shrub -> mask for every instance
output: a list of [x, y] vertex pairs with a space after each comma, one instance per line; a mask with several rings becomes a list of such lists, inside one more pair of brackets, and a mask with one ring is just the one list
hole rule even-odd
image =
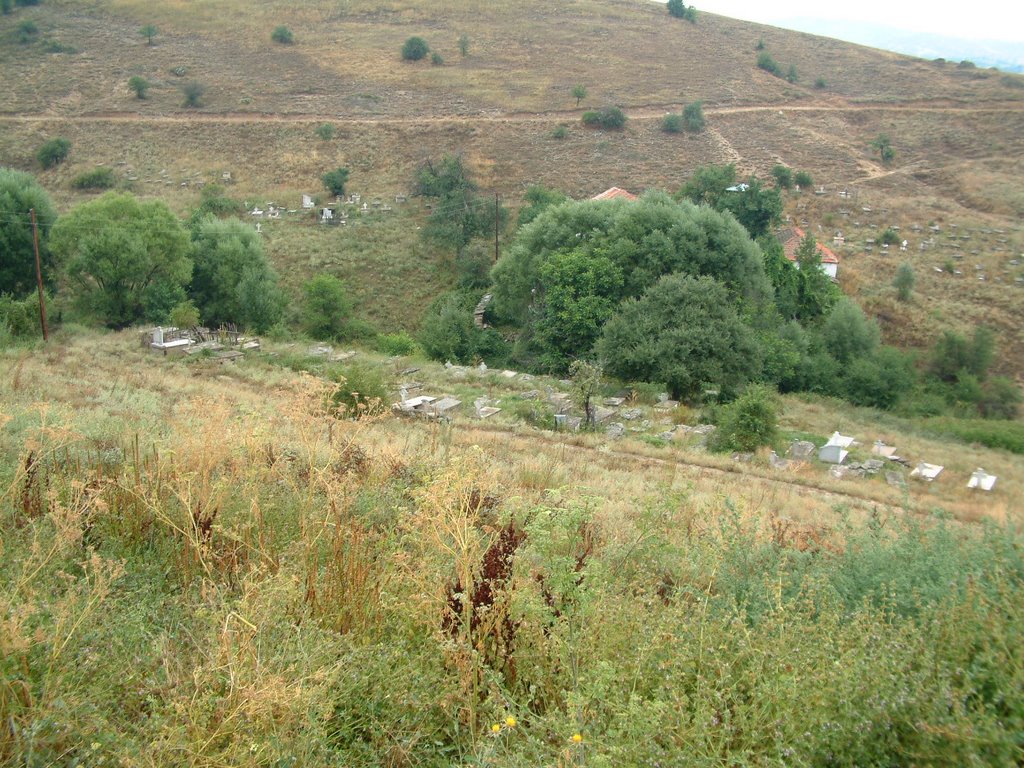
[[1020, 389], [1013, 380], [1006, 377], [999, 376], [989, 379], [982, 387], [981, 396], [978, 402], [978, 410], [985, 419], [1001, 419], [1012, 420], [1017, 418], [1022, 400], [1022, 394]]
[[13, 6], [13, 0], [0, 0], [0, 11], [3, 15], [7, 15], [11, 13]]
[[39, 162], [44, 169], [49, 169], [65, 160], [69, 153], [71, 145], [70, 141], [62, 137], [56, 137], [45, 142], [40, 148], [37, 153], [37, 158]]
[[137, 99], [145, 99], [147, 90], [148, 90], [151, 84], [143, 77], [135, 75], [131, 77], [128, 82], [128, 86], [136, 95]]
[[1006, 450], [1016, 454], [1024, 454], [1024, 424], [1013, 421], [1001, 420], [962, 419], [943, 417], [924, 420], [920, 424], [928, 433], [941, 437], [950, 437], [969, 443], [977, 443], [990, 448]]
[[564, 139], [568, 134], [568, 130], [567, 126], [563, 125], [558, 125], [553, 129], [551, 133], [551, 137], [555, 139]]
[[351, 311], [351, 305], [347, 297], [343, 282], [333, 275], [321, 274], [308, 281], [303, 288], [302, 319], [302, 329], [311, 337], [322, 340], [339, 339], [343, 336]]
[[273, 31], [270, 38], [276, 43], [288, 45], [293, 43], [294, 39], [292, 31], [286, 26], [277, 26]]
[[0, 294], [0, 331], [12, 338], [29, 338], [41, 335], [40, 324], [39, 297], [37, 293], [31, 293], [25, 299], [17, 300], [6, 294]]
[[359, 364], [344, 367], [331, 377], [336, 383], [336, 388], [330, 399], [335, 409], [342, 410], [344, 414], [354, 419], [378, 413], [387, 406], [388, 390], [382, 368]]
[[74, 178], [71, 184], [74, 189], [83, 190], [101, 190], [110, 189], [114, 187], [116, 183], [116, 178], [112, 169], [108, 167], [98, 167], [92, 170], [83, 172]]
[[667, 133], [678, 133], [682, 130], [683, 120], [681, 114], [669, 113], [663, 118], [661, 126], [663, 131]]
[[760, 54], [757, 59], [757, 67], [776, 76], [781, 76], [781, 67], [768, 52], [765, 51]]
[[397, 333], [379, 335], [376, 340], [376, 349], [382, 353], [393, 356], [409, 356], [417, 353], [421, 350], [415, 339], [406, 332], [402, 331]]
[[888, 245], [893, 245], [900, 242], [900, 238], [897, 232], [892, 227], [888, 227], [882, 234], [880, 238], [880, 243]]
[[324, 123], [317, 127], [315, 130], [316, 135], [321, 139], [325, 141], [331, 140], [336, 135], [336, 129], [334, 125], [329, 123]]
[[599, 110], [595, 110], [584, 112], [582, 119], [583, 124], [589, 127], [598, 127], [603, 129], [616, 130], [623, 128], [627, 118], [620, 108], [613, 106], [606, 106]]
[[739, 451], [752, 451], [762, 446], [771, 445], [777, 435], [777, 399], [774, 391], [763, 385], [754, 385], [747, 388], [734, 402], [719, 409], [718, 416], [718, 428], [711, 436], [708, 442], [708, 448], [716, 452]]
[[698, 133], [704, 130], [706, 123], [702, 108], [702, 103], [698, 100], [685, 106], [682, 113], [683, 122], [683, 126], [686, 131], [692, 133]]
[[793, 180], [796, 185], [801, 188], [809, 188], [813, 186], [813, 178], [807, 171], [797, 171], [794, 175]]
[[201, 99], [206, 90], [204, 85], [198, 82], [193, 81], [185, 84], [182, 89], [185, 99], [183, 106], [188, 107], [197, 107], [201, 106]]
[[431, 53], [431, 64], [434, 66], [439, 66], [443, 65], [443, 57], [439, 52], [435, 51]]
[[458, 45], [461, 56], [465, 57], [468, 55], [470, 40], [467, 34], [463, 34], [459, 36]]
[[200, 321], [200, 314], [198, 309], [192, 301], [187, 300], [176, 305], [171, 311], [168, 318], [170, 323], [174, 326], [181, 328], [190, 328], [198, 326]]
[[420, 37], [414, 36], [407, 39], [403, 45], [401, 51], [402, 59], [408, 61], [417, 61], [423, 59], [429, 51], [429, 47], [424, 39]]
[[827, 88], [827, 81], [823, 77], [819, 77], [815, 80], [814, 87], [820, 90]]
[[797, 70], [795, 64], [791, 64], [788, 69], [786, 77], [787, 82], [794, 84], [798, 82], [798, 75]]
[[158, 30], [153, 24], [147, 24], [140, 28], [139, 34], [147, 38], [147, 44], [151, 46], [153, 45], [153, 39]]
[[791, 189], [794, 183], [793, 172], [789, 167], [781, 164], [777, 164], [772, 168], [771, 173], [777, 185], [781, 189]]
[[686, 10], [683, 0], [668, 0], [667, 5], [667, 10], [670, 15], [677, 18], [684, 18]]
[[37, 26], [32, 20], [22, 20], [17, 26], [17, 38], [20, 43], [25, 44], [29, 43], [36, 39], [39, 31]]
[[893, 284], [897, 291], [899, 300], [905, 302], [910, 299], [915, 283], [915, 276], [913, 268], [909, 263], [905, 262], [898, 268]]
[[327, 189], [335, 196], [340, 197], [345, 194], [345, 186], [349, 177], [349, 172], [347, 168], [338, 168], [323, 174], [321, 179]]
[[493, 250], [489, 244], [471, 243], [457, 253], [455, 260], [455, 265], [458, 282], [460, 287], [469, 289], [484, 288], [490, 284], [490, 271], [493, 261]]

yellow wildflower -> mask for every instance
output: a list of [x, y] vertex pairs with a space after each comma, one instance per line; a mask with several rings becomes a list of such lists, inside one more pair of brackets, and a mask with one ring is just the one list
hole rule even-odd
[[505, 719], [505, 725], [510, 728], [516, 727], [517, 722], [515, 718], [510, 716]]
[[578, 744], [582, 742], [584, 737], [578, 732], [574, 733], [571, 739], [574, 744]]

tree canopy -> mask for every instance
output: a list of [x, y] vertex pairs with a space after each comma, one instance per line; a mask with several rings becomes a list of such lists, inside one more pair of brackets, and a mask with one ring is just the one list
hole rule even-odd
[[753, 331], [742, 322], [735, 308], [735, 302], [724, 285], [709, 276], [665, 275], [640, 298], [627, 301], [605, 325], [596, 347], [599, 356], [605, 363], [605, 371], [621, 379], [664, 383], [674, 398], [691, 398], [700, 393], [704, 385], [715, 385], [725, 392], [735, 392], [742, 384], [759, 376], [761, 365], [760, 351]]
[[685, 202], [677, 203], [664, 193], [649, 193], [637, 201], [573, 201], [547, 207], [533, 221], [519, 230], [516, 239], [492, 271], [496, 312], [515, 322], [524, 322], [535, 301], [543, 300], [545, 288], [541, 278], [542, 267], [556, 255], [577, 251], [590, 259], [603, 258], [623, 274], [622, 288], [615, 300], [639, 296], [662, 276], [674, 272], [715, 277], [734, 295], [756, 303], [771, 299], [772, 290], [764, 272], [760, 250], [735, 221], [712, 210]]
[[200, 311], [203, 322], [211, 326], [232, 323], [263, 333], [281, 319], [284, 307], [284, 297], [277, 285], [277, 276], [266, 257], [260, 235], [248, 224], [232, 219], [218, 220], [211, 216], [200, 221], [193, 233], [193, 253], [195, 264], [191, 295]]
[[188, 283], [192, 270], [187, 233], [181, 223], [163, 201], [140, 201], [130, 194], [109, 192], [95, 200], [80, 204], [62, 217], [53, 228], [50, 244], [54, 252], [65, 265], [67, 275], [81, 307], [109, 327], [120, 328], [142, 319], [162, 321], [172, 308], [185, 298], [184, 286]]
[[19, 299], [36, 289], [36, 277], [33, 238], [30, 210], [35, 210], [40, 242], [40, 253], [44, 282], [51, 289], [56, 283], [56, 271], [53, 256], [48, 246], [49, 234], [57, 216], [49, 195], [30, 174], [0, 167], [0, 294], [10, 294]]
[[735, 167], [730, 165], [698, 167], [680, 190], [678, 196], [697, 204], [705, 204], [721, 212], [729, 211], [748, 232], [751, 238], [757, 238], [769, 233], [772, 226], [778, 222], [783, 211], [782, 199], [778, 190], [763, 187], [757, 179], [752, 177], [738, 185]]

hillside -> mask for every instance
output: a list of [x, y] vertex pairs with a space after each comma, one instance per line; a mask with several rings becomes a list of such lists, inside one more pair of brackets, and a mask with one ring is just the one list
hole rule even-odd
[[[1024, 239], [1020, 230], [1024, 79], [999, 72], [926, 61], [702, 13], [695, 25], [670, 18], [654, 3], [445, 3], [443, 10], [425, 4], [352, 2], [160, 4], [115, 0], [106, 3], [50, 2], [0, 18], [0, 59], [10, 91], [0, 113], [0, 156], [15, 167], [35, 170], [34, 153], [45, 137], [67, 136], [75, 149], [67, 162], [38, 176], [64, 208], [83, 198], [68, 187], [73, 176], [100, 163], [115, 168], [124, 186], [143, 196], [162, 196], [183, 213], [197, 202], [196, 185], [231, 175], [233, 195], [256, 205], [271, 201], [295, 209], [302, 192], [319, 192], [319, 174], [340, 164], [352, 169], [349, 189], [373, 200], [409, 193], [415, 167], [446, 152], [462, 152], [482, 187], [515, 206], [527, 184], [542, 184], [585, 197], [611, 186], [676, 189], [698, 165], [729, 162], [764, 179], [777, 162], [811, 173], [823, 195], [789, 195], [786, 210], [825, 241], [843, 231], [841, 285], [881, 320], [888, 339], [910, 347], [928, 346], [942, 329], [989, 323], [1000, 333], [999, 371], [1019, 375], [1024, 368], [1024, 338], [1020, 334]], [[328, 232], [295, 221], [266, 223], [268, 250], [294, 289], [305, 274], [328, 269], [348, 281], [368, 318], [385, 328], [415, 328], [424, 307], [451, 279], [447, 258], [420, 243], [416, 229], [424, 215], [414, 199], [393, 220]], [[663, 134], [662, 115], [696, 99], [703, 102], [710, 129], [696, 136]], [[617, 103], [631, 119], [623, 132], [588, 131], [578, 124], [583, 108]], [[443, 64], [401, 62], [398, 52], [403, 39], [421, 34], [443, 58]], [[906, 258], [919, 277], [914, 301], [898, 304], [889, 286], [898, 264]], [[866, 251], [867, 241], [889, 226], [897, 226], [910, 243], [906, 255]], [[784, 68], [794, 64], [800, 76], [794, 85], [755, 67], [759, 41]], [[892, 166], [881, 166], [868, 144], [881, 133], [890, 136], [897, 154]], [[181, 85], [190, 80], [206, 86], [200, 108], [182, 108]], [[135, 99], [126, 82], [137, 74], [153, 83], [146, 100]], [[31, 43], [17, 43], [16, 24], [31, 18], [40, 32]], [[293, 45], [272, 44], [269, 32], [286, 22], [294, 34]], [[331, 140], [317, 139], [313, 129], [326, 122], [337, 128]], [[570, 90], [584, 84], [589, 94], [578, 110]], [[152, 46], [137, 31], [145, 23], [158, 27]], [[564, 139], [550, 137], [558, 125], [569, 126]], [[55, 54], [53, 40], [76, 51]]]

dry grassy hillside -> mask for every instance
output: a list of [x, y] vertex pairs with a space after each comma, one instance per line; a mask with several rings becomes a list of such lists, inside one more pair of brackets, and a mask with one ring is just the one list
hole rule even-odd
[[[581, 0], [572, 4], [452, 2], [169, 2], [53, 0], [0, 19], [0, 63], [8, 91], [0, 116], [0, 156], [6, 164], [33, 169], [35, 151], [45, 138], [63, 134], [75, 147], [67, 163], [39, 176], [64, 208], [83, 197], [68, 186], [76, 174], [97, 164], [111, 165], [136, 194], [165, 197], [183, 213], [196, 201], [195, 185], [232, 173], [236, 197], [297, 207], [299, 193], [319, 190], [318, 175], [340, 164], [352, 169], [351, 190], [383, 199], [409, 190], [413, 170], [423, 159], [463, 152], [481, 185], [514, 204], [527, 184], [542, 183], [581, 197], [611, 186], [676, 189], [698, 165], [729, 162], [765, 178], [776, 162], [810, 172], [825, 194], [789, 197], [788, 212], [828, 242], [838, 229], [846, 235], [840, 283], [880, 317], [892, 341], [925, 347], [942, 328], [987, 322], [1000, 329], [1003, 373], [1024, 371], [1021, 325], [1024, 289], [1019, 219], [1024, 210], [1024, 78], [952, 63], [931, 62], [702, 13], [695, 24], [670, 19], [658, 3]], [[372, 320], [387, 326], [414, 327], [429, 297], [446, 286], [447, 266], [421, 251], [416, 231], [423, 211], [410, 205], [390, 225], [330, 234], [299, 224], [277, 224], [269, 240], [272, 257], [295, 284], [312, 271], [331, 270], [348, 280]], [[659, 130], [662, 115], [696, 99], [703, 102], [710, 129], [698, 136], [669, 135]], [[578, 123], [582, 108], [618, 104], [631, 117], [624, 132], [587, 131]], [[888, 284], [903, 259], [915, 265], [919, 282], [912, 302], [898, 305]], [[410, 35], [422, 35], [444, 62], [402, 62], [399, 47]], [[887, 226], [898, 226], [910, 243], [905, 255], [865, 249]], [[800, 77], [794, 85], [755, 67], [759, 40], [784, 69], [794, 64]], [[881, 166], [868, 144], [884, 132], [898, 153], [891, 166]], [[200, 108], [183, 109], [181, 87], [188, 80], [206, 85]], [[36, 22], [40, 36], [30, 44], [17, 43], [16, 28], [26, 18]], [[126, 84], [136, 74], [152, 82], [149, 99], [135, 99]], [[284, 23], [294, 32], [294, 45], [273, 44], [270, 31]], [[320, 140], [313, 129], [326, 121], [338, 127], [334, 139]], [[148, 22], [159, 28], [152, 47], [138, 31]], [[578, 111], [570, 90], [584, 84], [589, 94]], [[55, 54], [49, 40], [78, 50]], [[569, 126], [565, 139], [551, 138], [558, 125]], [[458, 50], [462, 34], [468, 39], [468, 56]]]

